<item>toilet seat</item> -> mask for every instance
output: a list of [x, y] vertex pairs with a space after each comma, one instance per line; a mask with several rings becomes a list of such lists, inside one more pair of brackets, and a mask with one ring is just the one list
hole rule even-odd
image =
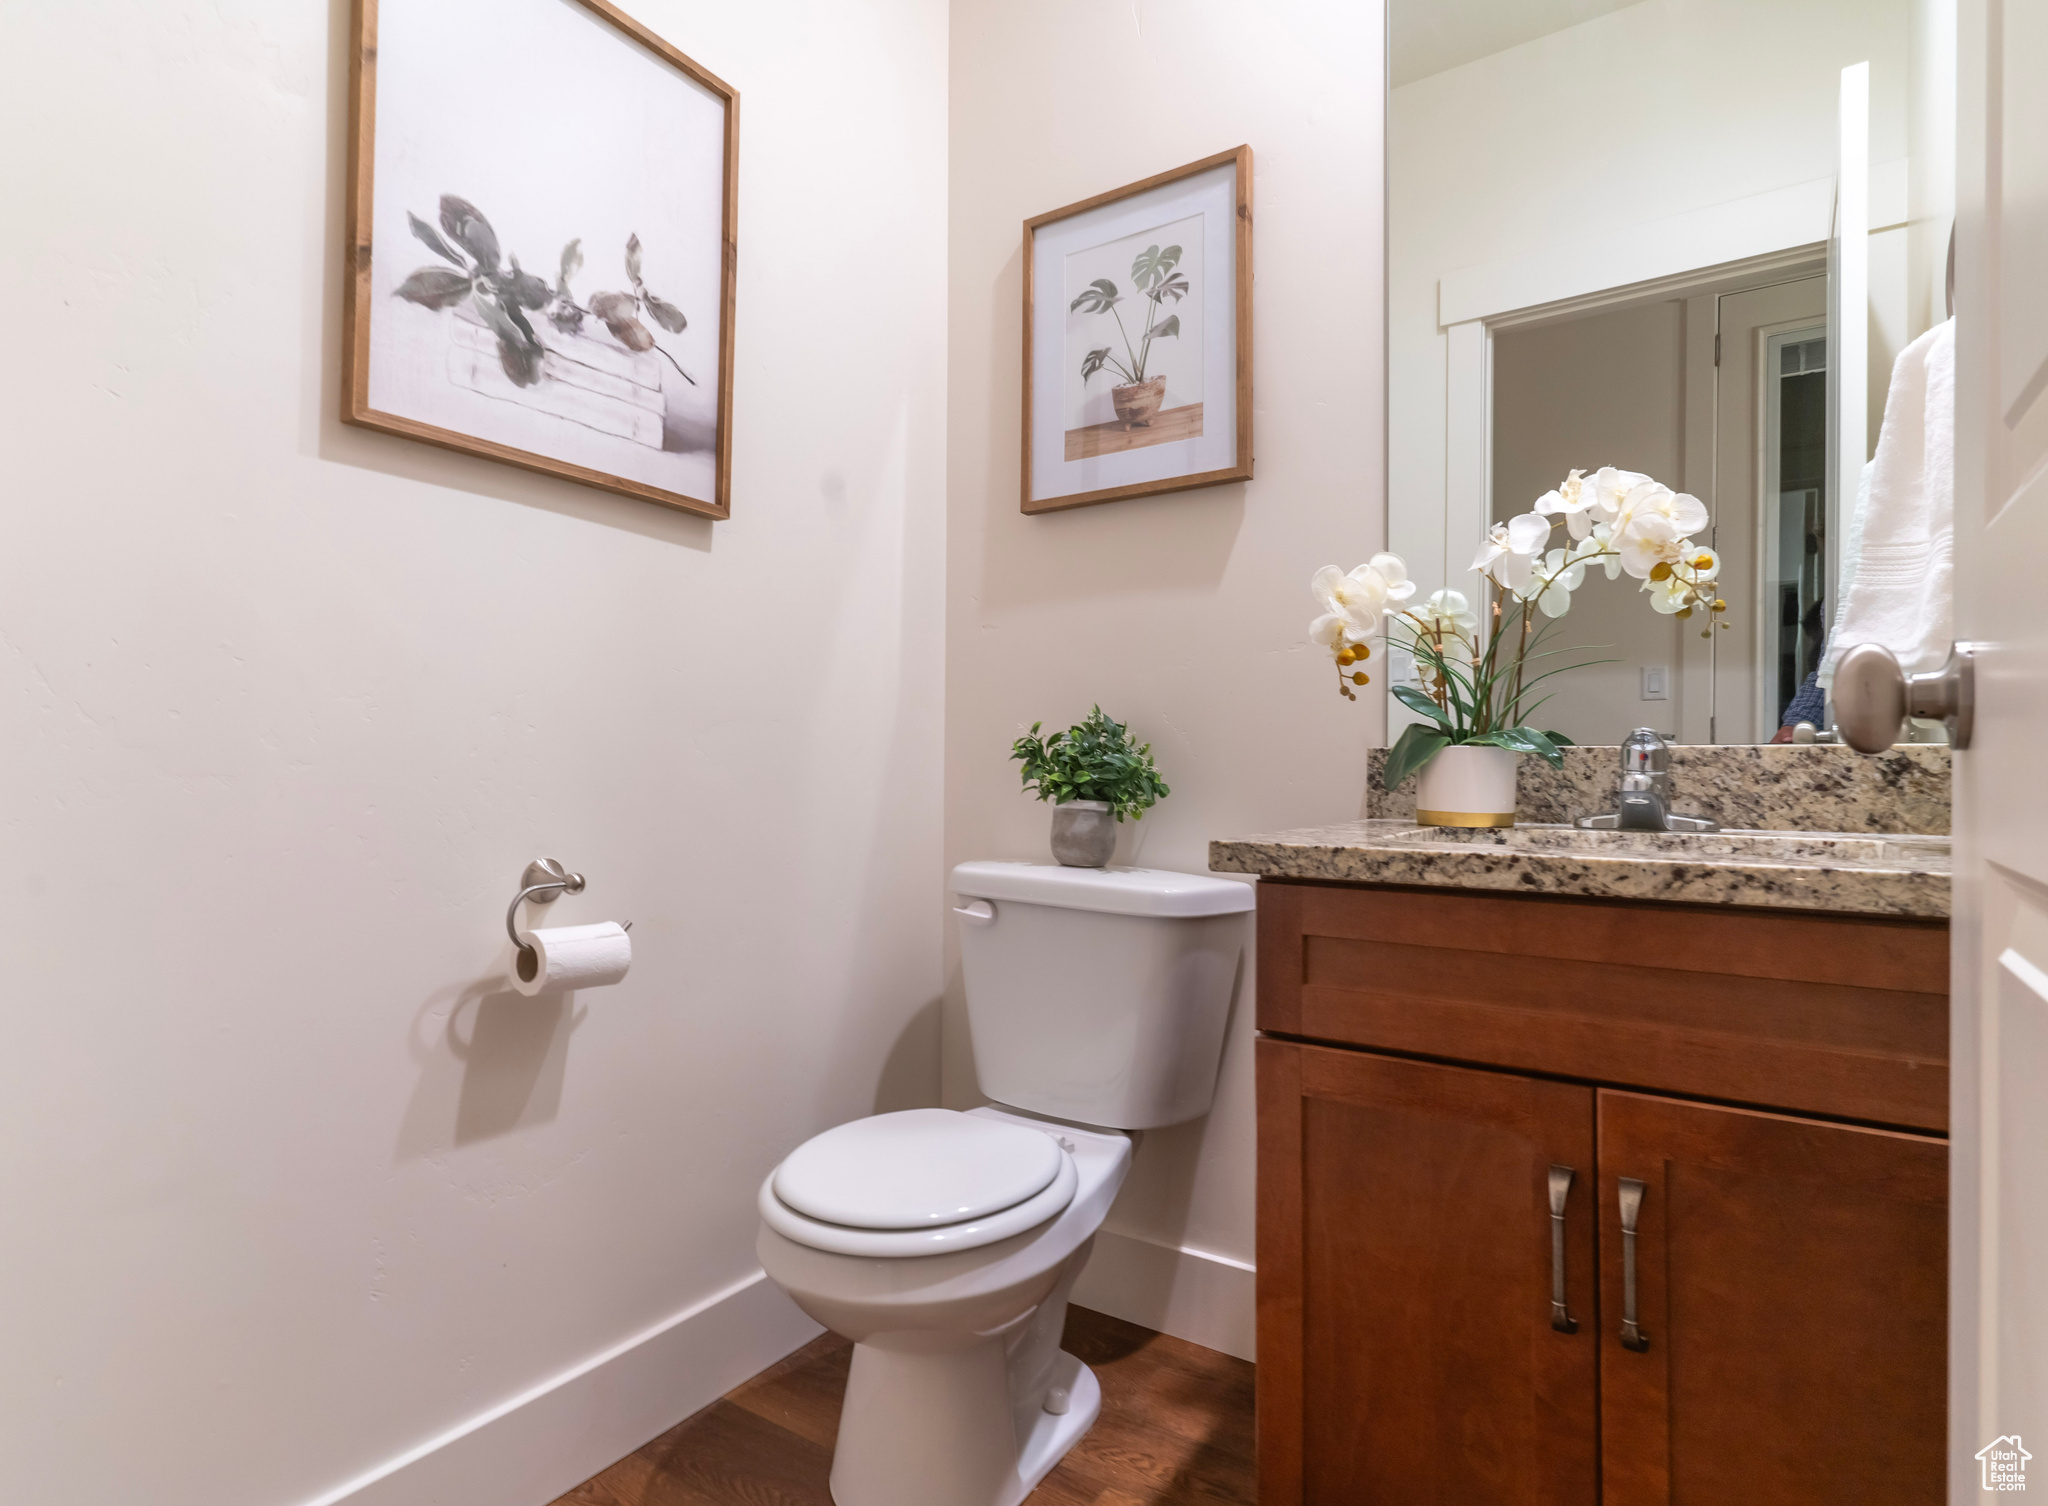
[[925, 1228], [964, 1222], [1008, 1209], [1043, 1191], [1056, 1177], [1062, 1153], [1052, 1139], [1041, 1132], [945, 1109], [929, 1108], [882, 1114], [846, 1123], [818, 1134], [789, 1154], [773, 1174], [777, 1197], [798, 1213], [827, 1223], [881, 1230]]
[[1073, 1159], [1048, 1133], [1013, 1123], [936, 1108], [875, 1116], [831, 1129], [800, 1146], [763, 1183], [757, 1200], [765, 1224], [799, 1244], [832, 1253], [885, 1258], [930, 1255], [977, 1248], [1034, 1228], [1061, 1214], [1074, 1197], [1079, 1178]]

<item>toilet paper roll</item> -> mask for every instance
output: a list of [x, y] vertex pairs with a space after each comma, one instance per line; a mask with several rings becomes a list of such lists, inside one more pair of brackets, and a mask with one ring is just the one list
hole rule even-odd
[[631, 939], [625, 929], [615, 921], [596, 924], [537, 929], [520, 933], [527, 946], [513, 949], [509, 971], [519, 993], [533, 997], [542, 993], [617, 984], [625, 977], [632, 961]]

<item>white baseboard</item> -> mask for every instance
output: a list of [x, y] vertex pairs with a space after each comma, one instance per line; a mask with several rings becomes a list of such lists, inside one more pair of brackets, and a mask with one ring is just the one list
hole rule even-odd
[[1093, 1252], [1077, 1283], [1071, 1299], [1081, 1305], [1247, 1360], [1255, 1360], [1255, 1267], [1209, 1252], [1165, 1245], [1104, 1229], [1097, 1234]]
[[304, 1506], [543, 1506], [821, 1333], [761, 1271], [739, 1282], [308, 1502]]

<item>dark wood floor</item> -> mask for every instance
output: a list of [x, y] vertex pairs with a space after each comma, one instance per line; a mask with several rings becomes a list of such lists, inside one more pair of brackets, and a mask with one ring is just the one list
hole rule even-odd
[[[1034, 1506], [1249, 1506], [1256, 1500], [1253, 1461], [1253, 1365], [1080, 1307], [1069, 1309], [1064, 1347], [1097, 1371], [1105, 1401], [1099, 1421], [1029, 1499]], [[851, 1345], [827, 1334], [562, 1497], [555, 1506], [831, 1506], [828, 1477]]]

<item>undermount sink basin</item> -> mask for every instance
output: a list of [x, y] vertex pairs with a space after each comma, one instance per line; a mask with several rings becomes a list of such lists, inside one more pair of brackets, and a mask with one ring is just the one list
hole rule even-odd
[[1952, 840], [1946, 835], [1889, 835], [1732, 830], [1710, 833], [1672, 833], [1588, 830], [1566, 825], [1523, 825], [1502, 829], [1415, 826], [1390, 838], [1401, 845], [1464, 846], [1602, 857], [1646, 857], [1721, 863], [1820, 863], [1847, 867], [1892, 868], [1947, 872]]

